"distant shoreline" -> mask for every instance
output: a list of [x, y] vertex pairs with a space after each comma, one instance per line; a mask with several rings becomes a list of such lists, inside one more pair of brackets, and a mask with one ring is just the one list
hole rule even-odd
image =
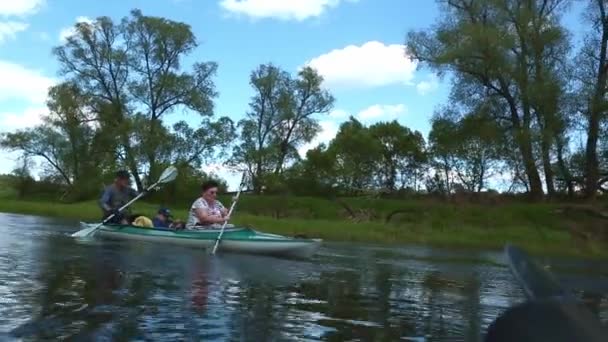
[[[542, 210], [548, 211], [539, 204], [525, 204], [536, 208], [538, 213], [535, 217], [527, 217], [535, 208], [526, 209], [520, 206], [506, 206], [502, 208], [486, 208], [472, 205], [456, 211], [456, 217], [450, 217], [452, 208], [447, 204], [430, 204], [426, 203], [423, 208], [413, 208], [415, 218], [405, 217], [402, 221], [386, 223], [379, 219], [356, 223], [343, 218], [313, 218], [293, 217], [275, 218], [260, 212], [250, 205], [242, 205], [243, 209], [235, 213], [233, 223], [240, 225], [247, 225], [266, 232], [290, 235], [303, 234], [309, 237], [317, 237], [329, 241], [360, 242], [387, 244], [416, 244], [440, 247], [477, 250], [482, 249], [501, 249], [506, 242], [514, 243], [537, 255], [582, 257], [587, 258], [608, 258], [608, 245], [593, 241], [583, 244], [576, 242], [565, 228], [559, 227], [563, 220], [552, 218], [550, 214], [543, 215]], [[72, 219], [91, 222], [99, 221], [99, 211], [94, 201], [90, 201], [66, 204], [49, 201], [34, 201], [10, 199], [1, 199], [0, 204], [0, 212], [36, 215]], [[133, 211], [149, 216], [153, 215], [158, 205], [140, 202], [134, 206]], [[490, 228], [482, 223], [487, 219], [482, 216], [496, 217], [498, 227]], [[185, 219], [187, 211], [171, 207], [177, 218]], [[413, 206], [410, 201], [403, 204]], [[310, 205], [315, 208], [319, 203]], [[270, 201], [271, 197], [263, 199]], [[297, 203], [302, 206], [306, 203]], [[253, 202], [259, 202], [260, 198]], [[503, 219], [499, 215], [505, 215]], [[513, 220], [507, 223], [507, 219]]]

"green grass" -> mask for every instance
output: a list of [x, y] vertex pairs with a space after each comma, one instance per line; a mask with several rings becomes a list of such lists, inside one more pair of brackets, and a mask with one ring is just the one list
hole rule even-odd
[[[568, 232], [566, 220], [557, 216], [554, 212], [556, 206], [552, 204], [535, 204], [515, 203], [496, 206], [467, 204], [457, 205], [439, 202], [382, 200], [366, 201], [359, 199], [347, 199], [348, 204], [356, 209], [373, 211], [376, 218], [368, 222], [356, 223], [344, 218], [341, 207], [332, 201], [309, 198], [264, 197], [244, 196], [232, 218], [235, 224], [252, 226], [267, 232], [289, 235], [302, 234], [331, 241], [345, 241], [390, 244], [403, 244], [412, 243], [454, 248], [502, 248], [506, 242], [514, 243], [535, 254], [608, 258], [608, 246], [600, 243], [587, 243], [583, 247], [573, 242]], [[0, 212], [8, 212], [67, 218], [85, 221], [98, 221], [99, 211], [94, 201], [65, 204], [55, 202], [2, 199], [0, 203]], [[131, 211], [152, 216], [159, 205], [138, 201]], [[406, 213], [398, 215], [389, 223], [384, 223], [385, 214], [398, 209], [407, 209]], [[171, 208], [177, 217], [185, 219], [187, 212], [183, 209]], [[278, 211], [283, 219], [272, 218]], [[225, 198], [223, 202], [227, 204], [230, 200]]]

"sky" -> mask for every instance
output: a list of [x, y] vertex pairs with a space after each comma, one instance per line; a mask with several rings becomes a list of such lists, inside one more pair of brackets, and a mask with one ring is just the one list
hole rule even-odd
[[[137, 7], [144, 15], [159, 16], [189, 24], [201, 45], [183, 61], [185, 65], [198, 61], [215, 61], [220, 65], [215, 81], [219, 96], [215, 101], [215, 116], [228, 116], [237, 122], [247, 111], [252, 92], [248, 82], [251, 71], [261, 64], [271, 62], [294, 74], [304, 65], [311, 65], [324, 77], [326, 86], [337, 99], [332, 113], [317, 116], [322, 130], [315, 140], [300, 149], [301, 153], [334, 137], [340, 124], [352, 115], [366, 124], [396, 119], [402, 124], [427, 136], [430, 127], [429, 120], [436, 107], [446, 102], [450, 88], [447, 80], [440, 80], [428, 70], [422, 69], [409, 59], [403, 43], [408, 30], [429, 28], [439, 15], [436, 1], [426, 0], [116, 0], [94, 1], [58, 0], [0, 0], [0, 132], [36, 126], [45, 111], [46, 88], [60, 81], [57, 62], [50, 52], [52, 48], [59, 45], [71, 32], [76, 21], [89, 21], [100, 16], [107, 16], [117, 21]], [[8, 173], [14, 168], [17, 154], [0, 151], [0, 173]], [[231, 189], [238, 183], [239, 175], [229, 174], [221, 164], [205, 165], [205, 170], [215, 172], [228, 179]], [[168, 121], [186, 120], [196, 125], [196, 117], [180, 111], [173, 114]], [[580, 24], [579, 15], [570, 15], [564, 20], [576, 31]]]

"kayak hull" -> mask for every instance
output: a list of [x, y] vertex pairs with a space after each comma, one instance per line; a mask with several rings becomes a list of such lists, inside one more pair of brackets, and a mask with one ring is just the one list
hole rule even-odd
[[[261, 232], [245, 227], [225, 228], [217, 252], [224, 252], [268, 255], [299, 258], [309, 258], [314, 255], [322, 243], [322, 239], [309, 239], [295, 238]], [[189, 230], [176, 230], [116, 225], [103, 225], [96, 234], [103, 238], [126, 240], [132, 240], [165, 243], [202, 248], [213, 248], [221, 229]]]

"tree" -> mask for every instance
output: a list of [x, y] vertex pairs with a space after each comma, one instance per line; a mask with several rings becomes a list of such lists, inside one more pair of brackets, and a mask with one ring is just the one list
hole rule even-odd
[[50, 176], [57, 175], [63, 184], [67, 185], [76, 199], [98, 190], [100, 183], [96, 183], [104, 169], [104, 162], [113, 159], [114, 154], [112, 142], [107, 140], [104, 131], [95, 128], [95, 118], [86, 105], [86, 98], [73, 83], [62, 83], [49, 89], [49, 98], [47, 102], [49, 114], [43, 118], [43, 124], [32, 128], [4, 134], [0, 140], [0, 145], [7, 149], [23, 152], [25, 157], [41, 157], [49, 167]]
[[[211, 116], [213, 109], [212, 99], [216, 96], [212, 79], [218, 66], [211, 62], [195, 62], [190, 72], [181, 71], [181, 60], [198, 46], [189, 25], [158, 17], [145, 16], [138, 10], [134, 10], [117, 25], [109, 17], [99, 17], [92, 23], [77, 23], [75, 29], [75, 34], [67, 38], [66, 44], [53, 49], [61, 68], [61, 74], [78, 87], [89, 101], [90, 108], [97, 114], [100, 125], [116, 135], [118, 143], [118, 154], [134, 176], [138, 188], [142, 189], [141, 170], [148, 169], [148, 177], [155, 178], [158, 171], [158, 151], [166, 141], [158, 139], [157, 131], [162, 129], [162, 117], [183, 106], [205, 117]], [[132, 139], [131, 134], [134, 127], [139, 131], [137, 140]]]
[[587, 133], [585, 151], [585, 165], [584, 169], [585, 183], [585, 193], [587, 197], [593, 198], [601, 186], [600, 177], [601, 173], [605, 173], [604, 177], [608, 177], [608, 169], [601, 170], [598, 148], [601, 144], [602, 126], [606, 121], [608, 105], [606, 99], [608, 92], [608, 18], [606, 1], [600, 0], [589, 0], [586, 15], [586, 22], [590, 24], [586, 27], [591, 28], [583, 40], [583, 45], [575, 59], [575, 63], [577, 72], [576, 77], [578, 88], [578, 96], [582, 99], [581, 110], [587, 121]]
[[455, 138], [459, 143], [456, 151], [457, 155], [455, 167], [454, 168], [459, 179], [468, 191], [475, 192], [481, 192], [486, 186], [486, 180], [497, 172], [497, 167], [503, 147], [501, 139], [501, 131], [490, 118], [481, 113], [472, 113], [462, 118], [458, 125], [458, 132]]
[[375, 176], [381, 162], [382, 152], [381, 146], [366, 127], [360, 122], [351, 116], [348, 121], [342, 123], [336, 136], [330, 143], [327, 152], [333, 157], [335, 165], [336, 180], [340, 187], [348, 192], [359, 192], [374, 188], [376, 180]]
[[[431, 34], [424, 32], [409, 32], [407, 44], [414, 58], [440, 72], [452, 71], [455, 76], [455, 86], [452, 94], [468, 95], [452, 97], [471, 110], [482, 105], [492, 105], [494, 118], [500, 126], [507, 128], [519, 150], [530, 188], [531, 196], [538, 199], [544, 194], [539, 172], [536, 163], [537, 159], [543, 159], [547, 188], [552, 189], [552, 176], [549, 151], [552, 144], [549, 123], [555, 109], [551, 102], [545, 103], [542, 97], [532, 95], [542, 89], [552, 89], [554, 77], [560, 56], [567, 50], [567, 34], [559, 23], [559, 16], [567, 2], [562, 0], [541, 0], [519, 1], [497, 0], [449, 0], [441, 3], [443, 16]], [[536, 158], [534, 148], [536, 136], [542, 136], [541, 158]], [[534, 129], [540, 130], [541, 134], [536, 135]]]
[[401, 175], [401, 188], [404, 188], [407, 183], [408, 176], [415, 175], [420, 162], [424, 160], [424, 148], [425, 142], [420, 132], [413, 132], [408, 128], [401, 125], [396, 120], [391, 122], [380, 122], [369, 127], [370, 134], [376, 140], [375, 143], [378, 144], [382, 157], [377, 166], [379, 181], [388, 191], [395, 191], [397, 188], [398, 176]]
[[335, 169], [335, 157], [327, 151], [327, 147], [324, 143], [307, 151], [305, 159], [298, 162], [287, 170], [287, 178], [289, 189], [297, 194], [304, 195], [327, 196], [335, 195], [339, 189], [337, 187], [337, 177]]
[[11, 150], [20, 150], [24, 152], [25, 157], [42, 157], [58, 173], [65, 184], [71, 186], [73, 181], [70, 166], [66, 157], [66, 152], [68, 147], [68, 143], [63, 136], [49, 126], [40, 126], [35, 128], [27, 130], [22, 130], [10, 133], [4, 133], [0, 143], [3, 148]]
[[250, 104], [250, 110], [238, 124], [241, 131], [241, 143], [235, 148], [233, 156], [233, 164], [245, 164], [252, 179], [254, 191], [260, 192], [264, 177], [272, 173], [276, 176], [282, 173], [287, 163], [299, 159], [297, 148], [305, 143], [310, 142], [319, 131], [319, 127], [315, 115], [327, 113], [331, 110], [334, 99], [322, 86], [323, 79], [312, 68], [306, 67], [301, 70], [296, 78], [292, 78], [288, 73], [269, 63], [260, 66], [251, 73], [250, 82], [255, 91]]
[[455, 166], [455, 160], [458, 143], [455, 138], [458, 129], [456, 124], [449, 119], [436, 116], [432, 121], [432, 127], [429, 136], [429, 152], [432, 158], [431, 163], [435, 168], [435, 176], [426, 183], [438, 184], [432, 188], [440, 189], [448, 194], [452, 191], [453, 178], [452, 174]]

